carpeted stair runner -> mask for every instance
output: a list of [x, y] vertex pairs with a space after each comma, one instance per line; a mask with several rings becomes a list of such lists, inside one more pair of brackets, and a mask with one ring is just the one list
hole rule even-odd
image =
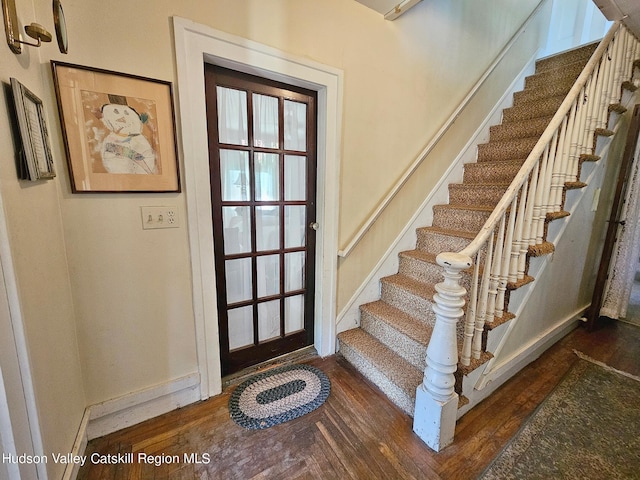
[[[435, 262], [436, 255], [445, 251], [459, 251], [471, 242], [485, 222], [524, 162], [584, 67], [597, 45], [593, 44], [536, 63], [536, 74], [527, 78], [524, 90], [515, 94], [513, 106], [504, 110], [502, 124], [491, 127], [489, 143], [478, 146], [477, 162], [465, 165], [463, 183], [449, 185], [449, 204], [433, 206], [433, 225], [417, 229], [417, 249], [399, 254], [399, 273], [381, 279], [381, 300], [360, 306], [360, 327], [339, 334], [339, 352], [366, 377], [380, 388], [395, 403], [409, 415], [413, 415], [416, 388], [422, 381], [427, 347], [435, 319], [432, 309], [435, 284], [442, 281], [442, 270]], [[514, 317], [507, 311], [508, 293], [503, 317], [495, 319], [494, 326]], [[470, 283], [470, 272], [466, 272], [461, 283], [468, 291]], [[458, 338], [461, 346], [463, 323], [462, 319], [458, 324]], [[477, 367], [478, 361], [470, 368], [458, 369], [463, 374]], [[516, 288], [533, 279], [527, 276], [525, 281], [508, 287]], [[551, 245], [537, 253], [543, 254], [553, 250]], [[482, 361], [488, 360], [492, 356], [485, 352]]]

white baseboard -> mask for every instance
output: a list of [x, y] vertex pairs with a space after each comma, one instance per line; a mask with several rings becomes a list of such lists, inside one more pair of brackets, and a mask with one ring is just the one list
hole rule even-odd
[[[168, 382], [87, 407], [82, 418], [71, 453], [75, 456], [85, 455], [86, 446], [90, 440], [106, 435], [200, 400], [200, 376], [197, 372]], [[62, 480], [75, 480], [80, 467], [78, 464], [69, 464], [63, 474]]]
[[183, 377], [111, 400], [88, 407], [89, 417], [86, 429], [86, 435], [89, 440], [111, 433], [200, 400], [200, 376], [197, 372]]
[[[87, 430], [90, 414], [89, 408], [87, 408], [84, 413], [72, 450], [70, 453], [75, 457], [84, 455], [88, 441]], [[62, 480], [75, 480], [81, 465], [74, 463], [69, 463], [65, 469]]]

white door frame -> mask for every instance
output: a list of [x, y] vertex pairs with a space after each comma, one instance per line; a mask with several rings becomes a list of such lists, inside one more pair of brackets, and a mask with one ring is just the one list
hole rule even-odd
[[[0, 360], [0, 450], [6, 454], [24, 454], [42, 457], [44, 453], [38, 414], [24, 329], [22, 311], [18, 295], [17, 282], [13, 264], [2, 197], [0, 192], [0, 326], [5, 342]], [[5, 474], [11, 479], [32, 478], [47, 479], [46, 465], [42, 463], [30, 464], [17, 464], [5, 463], [0, 470], [0, 474]], [[11, 404], [9, 392], [13, 393], [13, 404]]]
[[222, 388], [216, 294], [209, 172], [209, 161], [204, 78], [204, 62], [210, 63], [317, 91], [318, 95], [318, 156], [317, 220], [320, 225], [317, 236], [314, 346], [322, 357], [335, 352], [336, 323], [336, 284], [337, 274], [339, 170], [343, 73], [339, 70], [294, 55], [181, 18], [173, 17], [174, 35], [177, 65], [179, 110], [178, 121], [181, 129], [184, 164], [184, 179], [193, 282], [193, 302], [196, 332], [197, 356], [201, 380], [201, 395], [203, 399], [221, 392]]

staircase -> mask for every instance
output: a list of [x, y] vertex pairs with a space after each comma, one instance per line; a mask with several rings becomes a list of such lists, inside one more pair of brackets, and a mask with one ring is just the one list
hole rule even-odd
[[[574, 152], [577, 173], [569, 174], [558, 188], [556, 168], [546, 164], [549, 196], [562, 192], [557, 208], [531, 207], [522, 200], [537, 197], [536, 185], [531, 179], [540, 174], [542, 186], [545, 174], [542, 166], [535, 166], [535, 173], [518, 174], [528, 158], [592, 56], [598, 45], [592, 44], [537, 62], [535, 74], [527, 78], [524, 90], [514, 94], [513, 106], [503, 111], [502, 123], [491, 127], [489, 142], [478, 146], [477, 162], [465, 164], [463, 182], [449, 185], [449, 204], [433, 206], [433, 225], [417, 229], [417, 249], [400, 253], [398, 273], [381, 279], [380, 300], [360, 306], [360, 327], [339, 334], [339, 352], [367, 378], [375, 384], [402, 410], [413, 417], [416, 406], [416, 389], [425, 382], [427, 349], [437, 320], [433, 309], [436, 287], [443, 279], [443, 263], [438, 264], [436, 258], [441, 252], [464, 252], [484, 228], [489, 228], [485, 224], [518, 175], [530, 177], [525, 187], [517, 192], [499, 227], [491, 224], [486, 243], [470, 254], [476, 266], [463, 270], [459, 283], [464, 288], [465, 312], [472, 304], [473, 318], [455, 324], [458, 352], [463, 352], [455, 376], [455, 389], [459, 396], [458, 407], [465, 403], [461, 388], [463, 377], [489, 360], [492, 355], [486, 351], [486, 332], [515, 318], [508, 310], [510, 292], [535, 280], [527, 274], [529, 257], [553, 253], [553, 245], [546, 242], [546, 227], [549, 222], [569, 215], [562, 208], [566, 189], [585, 187], [580, 181], [580, 162], [598, 160], [591, 145], [580, 152]], [[555, 135], [544, 154], [545, 162], [550, 151], [562, 151], [561, 136]], [[617, 42], [626, 45], [634, 55], [639, 49], [630, 35]], [[606, 127], [592, 127], [591, 136], [612, 134]], [[580, 92], [585, 96], [598, 85], [595, 77]], [[578, 124], [577, 107], [573, 107], [566, 120]], [[617, 102], [613, 102], [606, 113], [625, 111]], [[535, 219], [543, 219], [532, 227], [523, 226], [521, 218], [528, 219], [530, 225]], [[519, 228], [518, 240], [504, 233]], [[599, 77], [602, 83], [609, 80], [602, 69]], [[525, 240], [522, 234], [523, 230], [532, 231]], [[567, 140], [567, 153], [574, 145]], [[625, 67], [625, 71], [632, 72], [633, 67]], [[438, 290], [441, 297], [448, 294]], [[628, 80], [624, 85], [633, 88]], [[587, 124], [579, 126], [586, 131]]]

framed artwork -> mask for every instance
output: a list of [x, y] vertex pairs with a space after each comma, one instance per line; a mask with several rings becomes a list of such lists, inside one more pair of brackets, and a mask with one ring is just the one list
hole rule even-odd
[[179, 192], [180, 186], [176, 143], [172, 88], [170, 82], [163, 81], [82, 66], [52, 61], [52, 68], [73, 193], [98, 192]]
[[53, 162], [42, 101], [15, 78], [9, 78], [14, 101], [21, 146], [20, 158], [18, 162], [19, 178], [35, 181], [55, 177]]

